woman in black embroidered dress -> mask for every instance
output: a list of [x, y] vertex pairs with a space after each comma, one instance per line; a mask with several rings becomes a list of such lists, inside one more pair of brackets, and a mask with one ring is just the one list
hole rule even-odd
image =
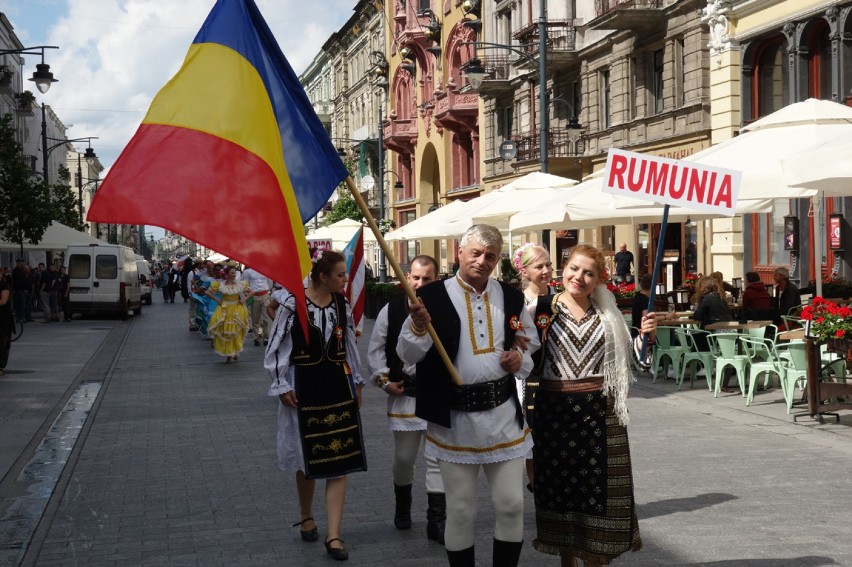
[[340, 535], [346, 488], [346, 474], [366, 470], [360, 414], [362, 378], [350, 306], [342, 294], [347, 278], [346, 264], [343, 254], [327, 250], [316, 259], [305, 294], [307, 302], [309, 341], [305, 338], [293, 295], [283, 289], [272, 293], [272, 305], [279, 305], [270, 333], [264, 364], [272, 379], [269, 394], [280, 399], [278, 415], [278, 462], [282, 471], [295, 472], [301, 515], [300, 528], [303, 541], [316, 541], [319, 534], [311, 513], [315, 479], [326, 479], [325, 496], [328, 530], [325, 547], [334, 560], [347, 560], [348, 554]]
[[[564, 292], [540, 299], [537, 311], [546, 326], [542, 347], [544, 359], [540, 385], [535, 402], [534, 441], [535, 493], [537, 536], [533, 544], [538, 551], [561, 556], [562, 566], [576, 567], [578, 557], [587, 566], [603, 565], [628, 550], [638, 551], [641, 545], [633, 495], [632, 474], [626, 425], [628, 420], [626, 404], [627, 391], [631, 380], [632, 339], [613, 297], [603, 284], [605, 261], [601, 252], [591, 246], [581, 245], [571, 250], [563, 269]], [[643, 318], [640, 332], [654, 334], [656, 326], [652, 313]]]

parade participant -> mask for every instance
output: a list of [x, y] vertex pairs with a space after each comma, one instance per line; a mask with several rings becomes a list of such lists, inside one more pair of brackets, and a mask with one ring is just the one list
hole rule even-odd
[[[368, 349], [368, 360], [371, 370], [371, 381], [388, 394], [387, 412], [389, 429], [393, 432], [394, 442], [393, 478], [395, 498], [395, 508], [394, 523], [397, 529], [411, 529], [411, 524], [412, 485], [415, 469], [415, 463], [426, 428], [426, 422], [415, 415], [416, 386], [415, 381], [416, 369], [412, 366], [404, 366], [396, 352], [397, 341], [404, 321], [408, 314], [409, 300], [405, 295], [391, 300], [377, 315]], [[446, 517], [446, 502], [440, 470], [435, 457], [427, 455], [425, 476], [428, 505], [427, 512], [427, 538], [444, 544], [444, 528]], [[434, 258], [424, 255], [413, 257], [407, 280], [412, 289], [416, 290], [436, 280], [438, 267]]]
[[534, 426], [535, 495], [537, 536], [532, 545], [541, 552], [561, 556], [562, 566], [577, 566], [576, 559], [581, 558], [586, 566], [603, 565], [628, 550], [638, 551], [641, 547], [635, 508], [627, 431], [628, 418], [626, 401], [629, 384], [633, 379], [631, 371], [632, 350], [646, 332], [653, 338], [656, 327], [653, 314], [643, 316], [639, 337], [633, 341], [612, 294], [604, 285], [605, 258], [595, 247], [580, 245], [572, 249], [563, 268], [564, 291], [553, 297], [539, 299], [536, 318], [546, 322], [541, 385], [536, 397]]
[[[226, 356], [226, 363], [237, 361], [243, 348], [243, 342], [249, 326], [248, 312], [244, 304], [252, 295], [245, 282], [236, 280], [236, 270], [233, 266], [226, 270], [226, 281], [214, 281], [206, 292], [207, 296], [217, 300], [218, 306], [211, 316], [207, 329], [207, 333], [213, 340], [213, 348], [220, 356]], [[221, 298], [216, 298], [216, 293], [221, 293]]]
[[[489, 277], [500, 258], [503, 238], [495, 227], [475, 224], [462, 236], [459, 252], [459, 269], [455, 277], [421, 288], [419, 293], [422, 304], [411, 305], [409, 316], [403, 324], [396, 351], [405, 365], [417, 364], [417, 391], [416, 414], [428, 422], [425, 454], [438, 459], [447, 496], [446, 547], [451, 567], [475, 566], [474, 529], [477, 477], [480, 468], [484, 469], [489, 485], [495, 513], [493, 552], [495, 567], [512, 567], [518, 564], [523, 538], [523, 484], [524, 458], [533, 443], [525, 426], [518, 396], [515, 377], [526, 378], [533, 366], [531, 355], [540, 345], [520, 291]], [[461, 379], [462, 385], [454, 384], [425, 328], [431, 320]], [[515, 334], [531, 334], [527, 352], [513, 349]]]
[[[549, 286], [553, 273], [553, 267], [549, 251], [544, 247], [527, 242], [516, 250], [513, 261], [520, 274], [523, 288], [525, 305], [530, 314], [534, 319], [536, 306], [539, 297], [549, 295], [553, 289]], [[523, 407], [527, 423], [532, 426], [534, 417], [533, 413], [535, 393], [539, 385], [539, 377], [535, 369], [534, 369], [523, 385]], [[531, 453], [526, 460], [526, 468], [530, 490], [534, 480], [534, 471]]]
[[268, 343], [269, 321], [266, 315], [266, 307], [269, 301], [269, 291], [271, 287], [271, 280], [250, 267], [247, 267], [242, 274], [242, 280], [247, 282], [250, 290], [253, 291], [253, 298], [251, 302], [250, 311], [251, 326], [254, 337], [254, 346], [260, 346], [262, 340], [264, 345]]
[[301, 519], [294, 526], [300, 526], [302, 540], [315, 542], [318, 538], [318, 530], [312, 516], [313, 497], [316, 479], [326, 479], [325, 496], [328, 529], [325, 544], [326, 552], [336, 560], [348, 560], [348, 551], [340, 536], [346, 488], [346, 474], [367, 470], [359, 410], [361, 403], [362, 376], [351, 309], [342, 293], [347, 280], [346, 262], [343, 255], [335, 251], [317, 252], [305, 293], [307, 306], [310, 340], [306, 339], [296, 312], [295, 297], [285, 289], [274, 291], [270, 307], [277, 308], [263, 365], [273, 380], [268, 393], [279, 398], [277, 444], [279, 469], [286, 472], [295, 472]]

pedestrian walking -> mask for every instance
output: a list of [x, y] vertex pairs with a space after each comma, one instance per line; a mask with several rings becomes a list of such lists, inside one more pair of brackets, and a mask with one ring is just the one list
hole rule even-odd
[[59, 268], [59, 273], [57, 279], [57, 290], [59, 305], [59, 310], [62, 313], [63, 321], [67, 322], [71, 321], [70, 298], [70, 278], [64, 265]]
[[616, 266], [616, 283], [628, 282], [632, 282], [633, 278], [632, 273], [632, 266], [634, 263], [634, 255], [629, 250], [628, 252], [626, 243], [621, 243], [619, 251], [615, 254], [614, 258]]
[[[209, 297], [216, 298], [218, 306], [211, 316], [207, 329], [208, 334], [213, 340], [213, 348], [220, 355], [226, 357], [226, 363], [238, 360], [243, 348], [243, 342], [249, 326], [248, 312], [244, 304], [252, 295], [245, 282], [236, 280], [236, 268], [230, 266], [226, 271], [226, 279], [214, 281], [206, 292]], [[216, 293], [221, 293], [221, 298], [216, 297]]]
[[[371, 371], [371, 381], [388, 395], [387, 405], [388, 425], [393, 434], [394, 444], [393, 478], [395, 501], [394, 523], [396, 528], [402, 530], [411, 528], [412, 485], [415, 472], [415, 461], [425, 438], [426, 422], [415, 415], [416, 385], [416, 367], [409, 365], [405, 367], [396, 352], [397, 342], [403, 323], [409, 313], [409, 300], [405, 295], [391, 300], [379, 313], [376, 318], [368, 349], [368, 360]], [[427, 513], [427, 538], [444, 544], [446, 513], [446, 500], [438, 460], [427, 454], [425, 480], [428, 504]], [[432, 256], [418, 255], [411, 260], [409, 273], [405, 276], [412, 289], [416, 290], [437, 280], [438, 264]]]
[[[513, 567], [518, 564], [523, 541], [524, 457], [533, 445], [526, 429], [517, 390], [516, 377], [525, 378], [533, 368], [531, 353], [539, 348], [539, 339], [534, 333], [530, 336], [529, 351], [514, 349], [514, 336], [532, 329], [533, 322], [524, 306], [524, 296], [519, 290], [489, 277], [499, 261], [503, 242], [499, 230], [489, 225], [473, 225], [462, 237], [459, 252], [459, 268], [455, 277], [419, 289], [422, 304], [411, 305], [410, 314], [403, 324], [396, 351], [405, 365], [416, 365], [417, 385], [416, 415], [428, 421], [425, 454], [438, 459], [447, 498], [445, 545], [451, 567], [475, 566], [474, 533], [477, 476], [481, 467], [488, 479], [495, 515], [493, 548], [494, 566]], [[461, 378], [462, 386], [454, 384], [425, 327], [431, 321]]]
[[[295, 473], [301, 517], [294, 527], [299, 525], [303, 541], [317, 541], [319, 532], [313, 518], [312, 507], [316, 479], [326, 479], [325, 494], [327, 521], [326, 552], [335, 560], [347, 560], [349, 555], [341, 536], [347, 474], [367, 470], [359, 409], [361, 405], [363, 381], [351, 309], [342, 293], [347, 279], [346, 261], [343, 255], [335, 251], [324, 251], [316, 257], [305, 292], [308, 322], [298, 321], [295, 297], [285, 289], [274, 292], [270, 306], [277, 309], [264, 362], [272, 381], [268, 394], [279, 397], [277, 442], [278, 464], [282, 471]], [[303, 323], [308, 323], [309, 340], [304, 336]]]
[[14, 328], [14, 317], [12, 311], [13, 300], [10, 286], [4, 278], [0, 282], [0, 376], [4, 375], [10, 352], [11, 344], [11, 340]]
[[644, 334], [655, 335], [656, 324], [652, 313], [643, 317], [639, 336], [632, 340], [626, 323], [604, 281], [605, 261], [603, 254], [593, 246], [579, 245], [571, 250], [563, 267], [563, 291], [551, 298], [543, 297], [538, 300], [537, 317], [545, 322], [542, 375], [535, 402], [534, 439], [534, 484], [537, 535], [533, 547], [542, 552], [560, 556], [562, 567], [576, 567], [579, 557], [587, 567], [606, 564], [628, 550], [638, 551], [642, 546], [636, 516], [629, 445], [626, 427], [628, 420], [626, 401], [629, 385], [633, 379], [631, 365], [633, 350]]
[[30, 268], [24, 262], [23, 258], [17, 258], [15, 267], [12, 271], [12, 288], [14, 299], [14, 305], [15, 315], [19, 321], [31, 321], [31, 295]]

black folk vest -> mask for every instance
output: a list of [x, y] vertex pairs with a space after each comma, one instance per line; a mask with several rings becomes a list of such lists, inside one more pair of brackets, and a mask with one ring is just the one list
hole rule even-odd
[[293, 366], [312, 366], [320, 363], [324, 360], [341, 363], [346, 361], [346, 329], [347, 321], [346, 302], [343, 295], [334, 292], [333, 297], [337, 318], [337, 325], [326, 345], [322, 330], [309, 321], [308, 326], [308, 331], [310, 338], [310, 344], [306, 342], [301, 324], [296, 321], [292, 328], [293, 349], [291, 357]]
[[[417, 366], [417, 394], [416, 415], [432, 423], [450, 428], [450, 407], [454, 382], [433, 345]], [[444, 281], [439, 281], [418, 289], [418, 295], [431, 315], [431, 322], [450, 359], [455, 361], [458, 352], [460, 340], [461, 320], [452, 303]], [[509, 324], [513, 317], [520, 319], [524, 304], [524, 297], [522, 292], [500, 281], [504, 294], [503, 319], [505, 341], [503, 347], [505, 351], [512, 347], [516, 330]], [[523, 427], [523, 415], [515, 394], [514, 398], [520, 426]], [[450, 285], [458, 285], [455, 281]]]

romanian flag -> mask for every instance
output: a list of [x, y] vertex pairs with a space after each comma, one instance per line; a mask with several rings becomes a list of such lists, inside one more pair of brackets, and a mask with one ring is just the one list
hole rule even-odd
[[358, 335], [360, 335], [363, 328], [363, 318], [365, 306], [365, 271], [363, 227], [359, 229], [344, 249], [343, 254], [346, 260], [347, 273], [348, 277], [345, 293], [353, 312], [353, 321]]
[[[86, 217], [95, 222], [161, 226], [252, 267], [285, 286], [299, 298], [303, 296], [302, 280], [312, 265], [302, 225], [325, 204], [337, 186], [348, 174], [304, 91], [253, 0], [218, 0], [190, 47], [181, 70], [157, 93], [143, 122], [102, 183]], [[304, 309], [303, 299], [296, 304]]]

